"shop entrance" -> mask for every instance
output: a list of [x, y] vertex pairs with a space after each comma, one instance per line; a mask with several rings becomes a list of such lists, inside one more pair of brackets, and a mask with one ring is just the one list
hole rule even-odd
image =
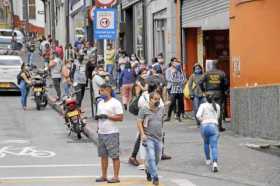
[[[213, 30], [209, 31], [204, 31], [203, 34], [204, 55], [204, 67], [206, 59], [214, 59], [218, 60], [218, 65], [219, 69], [225, 72], [228, 80], [230, 83], [230, 69], [229, 40], [229, 30]], [[225, 104], [226, 117], [230, 117], [230, 100], [229, 96], [227, 96]]]

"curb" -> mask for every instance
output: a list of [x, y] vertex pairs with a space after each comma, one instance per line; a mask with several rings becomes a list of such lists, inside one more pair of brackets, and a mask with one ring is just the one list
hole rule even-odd
[[[96, 133], [94, 128], [89, 125], [94, 125], [94, 123], [88, 122], [84, 128], [84, 132], [87, 138], [91, 140], [95, 145], [98, 145], [98, 138], [97, 133]], [[48, 95], [48, 104], [57, 112], [61, 115], [63, 116], [64, 114], [62, 107], [56, 104], [55, 101], [56, 103], [55, 99]]]

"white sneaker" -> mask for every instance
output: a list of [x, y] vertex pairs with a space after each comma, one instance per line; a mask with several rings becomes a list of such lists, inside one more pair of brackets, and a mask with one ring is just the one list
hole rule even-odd
[[213, 172], [218, 172], [218, 166], [217, 162], [213, 162], [212, 169]]
[[145, 170], [145, 164], [141, 164], [137, 167], [138, 169], [139, 170]]
[[209, 166], [211, 165], [211, 160], [205, 160], [206, 165]]

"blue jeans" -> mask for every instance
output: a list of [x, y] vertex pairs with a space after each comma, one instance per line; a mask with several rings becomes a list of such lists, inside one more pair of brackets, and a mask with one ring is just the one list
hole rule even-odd
[[204, 97], [194, 96], [193, 101], [192, 99], [193, 113], [197, 123], [197, 125], [200, 125], [200, 123], [198, 119], [197, 120], [196, 115], [200, 105], [205, 102], [205, 98]]
[[32, 61], [33, 63], [32, 59], [33, 61], [33, 53], [32, 52], [28, 52], [28, 65], [31, 66], [32, 66]]
[[30, 89], [26, 82], [23, 80], [21, 80], [20, 84], [19, 88], [20, 86], [21, 98], [21, 103], [23, 107], [26, 107], [27, 105], [27, 99], [29, 92]]
[[64, 81], [63, 85], [64, 91], [64, 96], [68, 96], [70, 92], [71, 85], [69, 83], [65, 83]]
[[153, 180], [157, 178], [158, 178], [158, 170], [157, 166], [159, 162], [160, 158], [160, 156], [162, 148], [161, 141], [152, 138], [148, 138], [145, 143], [146, 145], [145, 150], [146, 148], [146, 152], [147, 170], [148, 172], [151, 176]]
[[112, 64], [106, 64], [106, 72], [108, 72], [111, 76], [112, 78], [113, 74], [113, 71], [114, 65]]
[[205, 155], [207, 160], [210, 160], [210, 148], [211, 150], [211, 155], [212, 161], [217, 161], [218, 159], [218, 147], [219, 131], [217, 125], [213, 123], [210, 123], [206, 124], [202, 124], [201, 127], [201, 134], [203, 138], [204, 144], [204, 149]]

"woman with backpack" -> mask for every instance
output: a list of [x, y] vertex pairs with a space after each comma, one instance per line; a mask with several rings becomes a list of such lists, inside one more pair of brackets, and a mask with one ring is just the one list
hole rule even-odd
[[21, 70], [18, 76], [18, 82], [21, 94], [21, 103], [24, 111], [27, 107], [27, 99], [30, 89], [30, 88], [32, 84], [31, 75], [25, 63], [23, 63], [21, 67]]
[[201, 133], [204, 143], [204, 150], [206, 159], [206, 163], [208, 166], [212, 164], [212, 171], [214, 172], [218, 172], [218, 163], [217, 165], [218, 157], [218, 144], [219, 134], [218, 125], [218, 121], [220, 114], [220, 107], [216, 102], [215, 104], [214, 98], [212, 94], [206, 93], [206, 102], [200, 105], [200, 106], [196, 115], [197, 119], [199, 120], [201, 124], [200, 129], [201, 129]]

